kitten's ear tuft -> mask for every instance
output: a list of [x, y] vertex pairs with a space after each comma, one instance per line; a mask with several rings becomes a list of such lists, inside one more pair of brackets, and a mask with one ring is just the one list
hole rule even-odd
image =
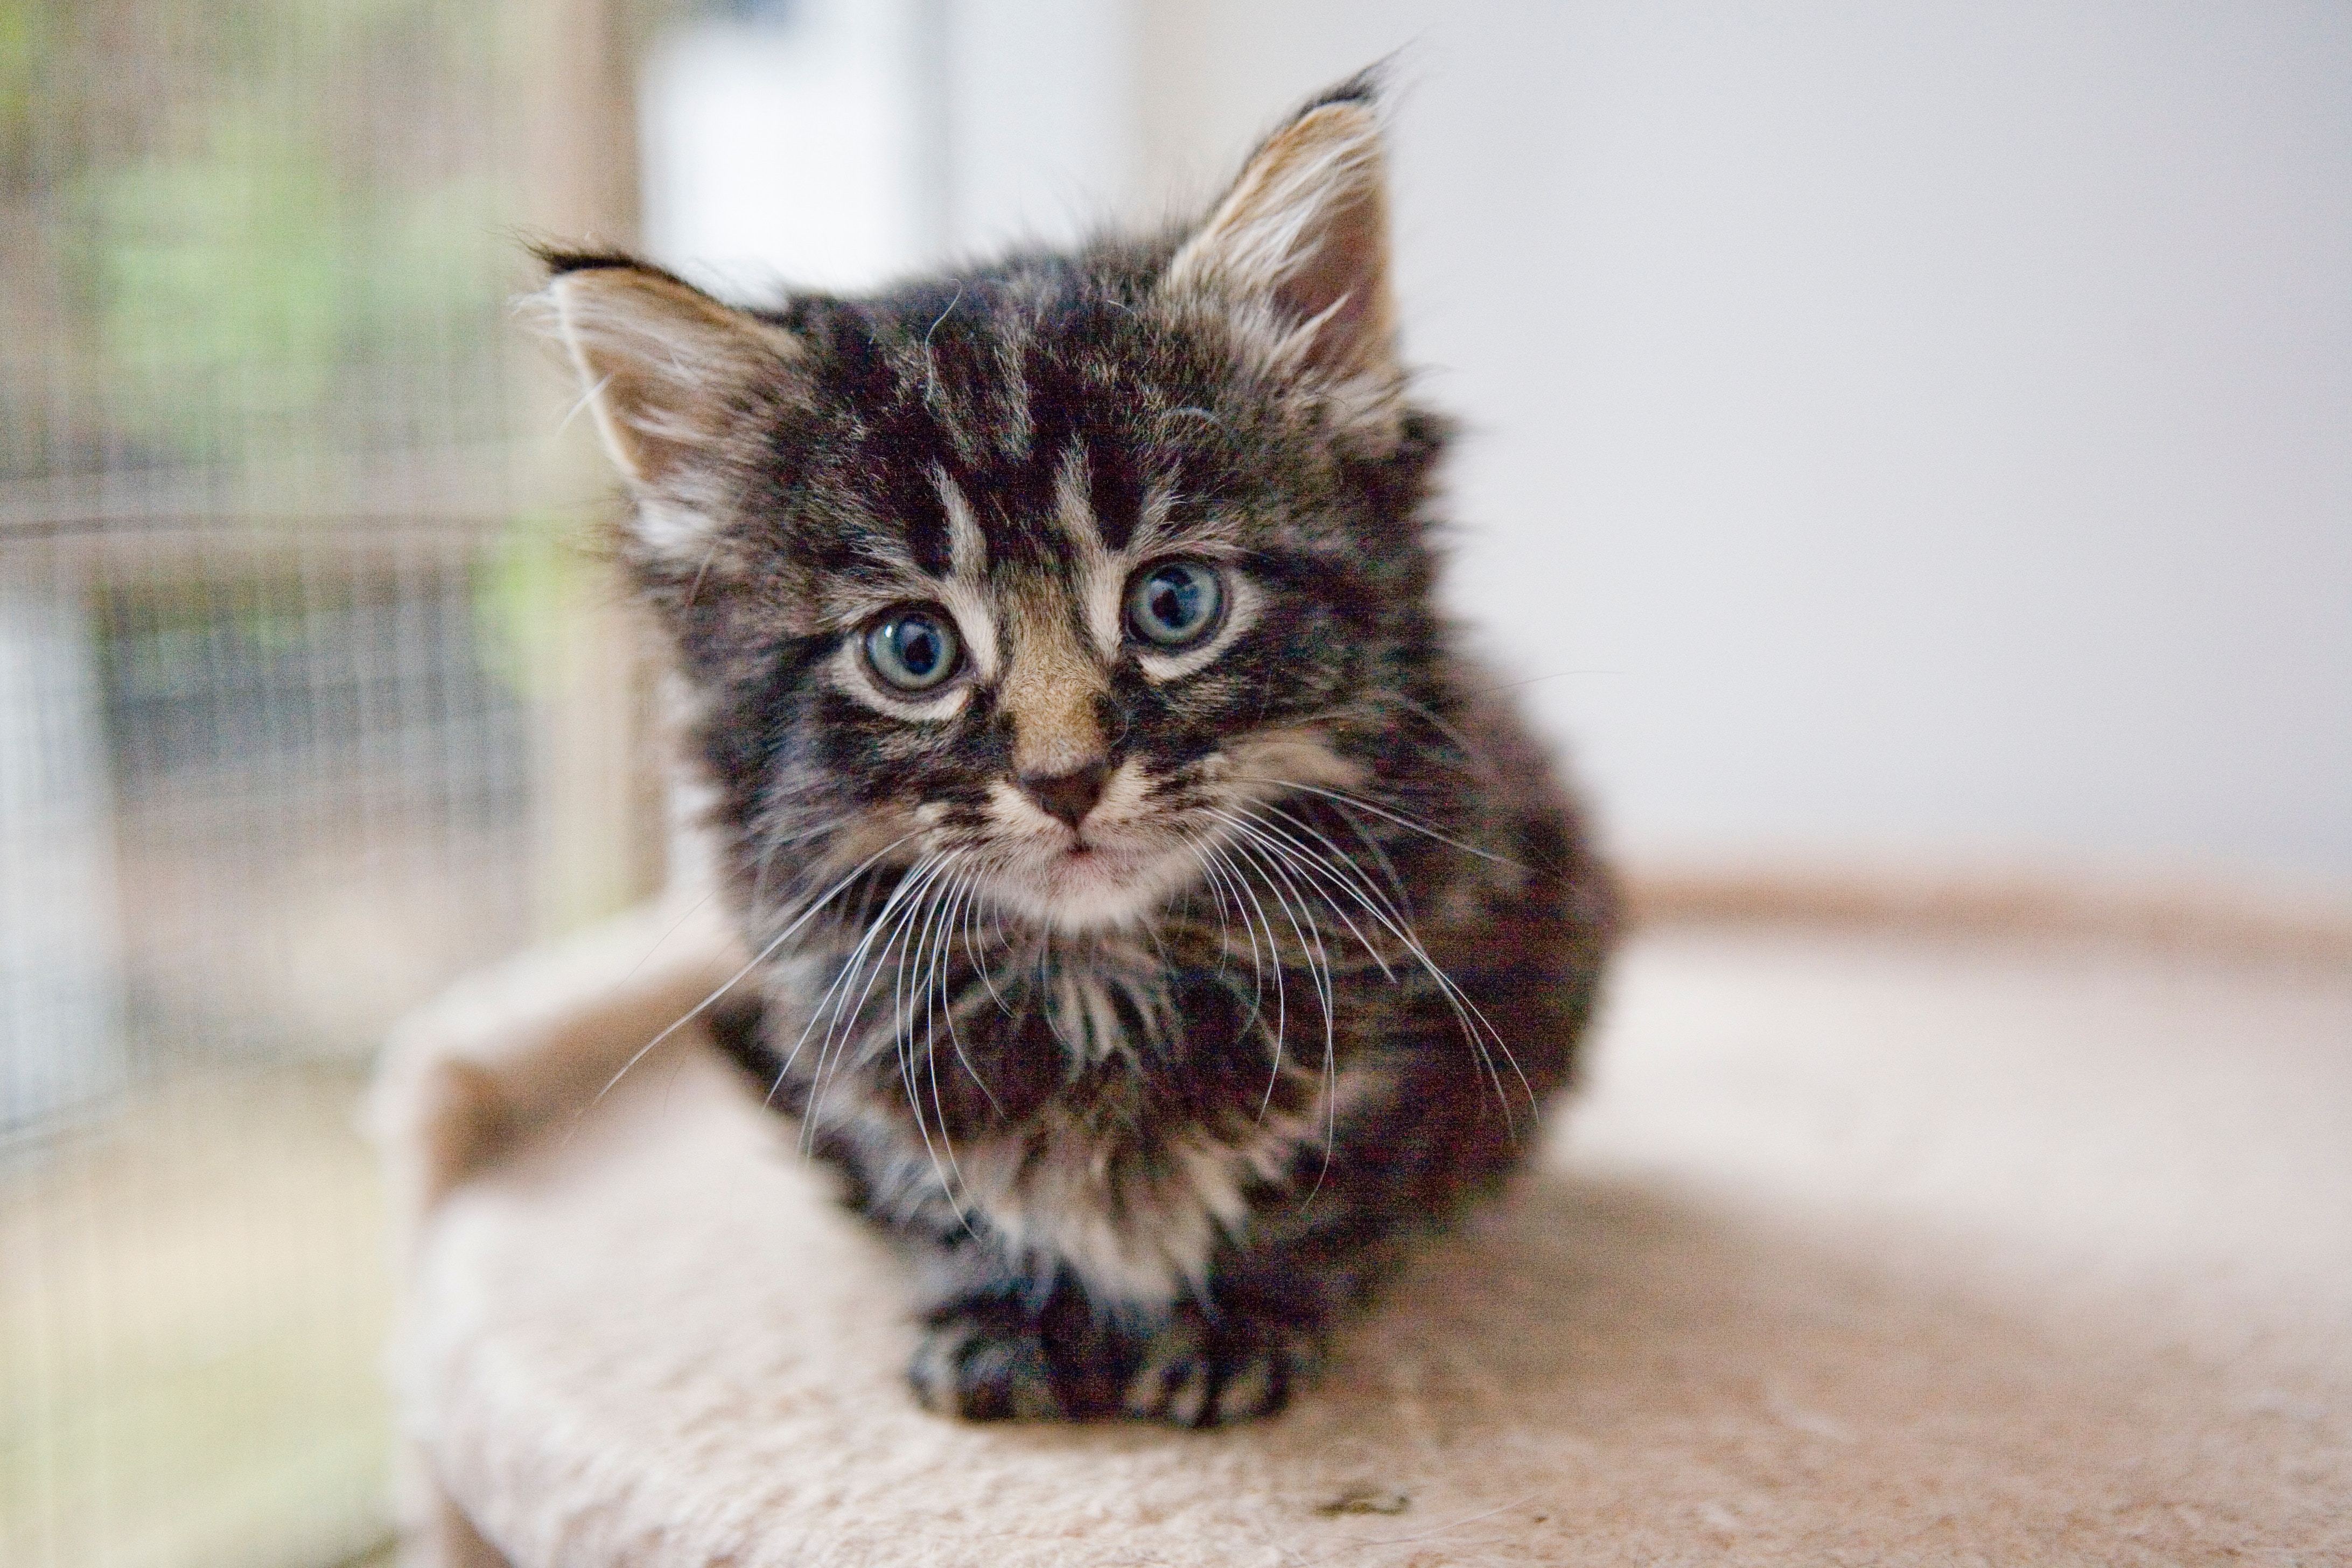
[[559, 335], [568, 348], [605, 448], [619, 471], [644, 495], [677, 490], [725, 449], [730, 427], [744, 410], [791, 394], [799, 384], [805, 350], [793, 335], [721, 303], [659, 268], [617, 255], [543, 252], [551, 278], [544, 292]]
[[1390, 272], [1385, 163], [1372, 79], [1368, 72], [1318, 97], [1261, 145], [1204, 226], [1179, 248], [1161, 285], [1173, 295], [1215, 292], [1265, 338], [1278, 370], [1306, 374], [1363, 404], [1366, 415], [1392, 405], [1401, 388]]

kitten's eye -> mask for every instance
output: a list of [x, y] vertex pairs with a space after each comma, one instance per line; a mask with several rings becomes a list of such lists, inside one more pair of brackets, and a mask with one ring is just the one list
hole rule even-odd
[[960, 642], [946, 616], [927, 610], [912, 609], [888, 612], [865, 633], [865, 649], [869, 665], [887, 684], [904, 692], [918, 692], [935, 688], [953, 673], [958, 665]]
[[1205, 565], [1190, 562], [1171, 562], [1154, 566], [1136, 579], [1129, 591], [1127, 610], [1129, 626], [1138, 636], [1163, 647], [1177, 647], [1201, 641], [1216, 626], [1222, 610], [1223, 590], [1219, 574]]

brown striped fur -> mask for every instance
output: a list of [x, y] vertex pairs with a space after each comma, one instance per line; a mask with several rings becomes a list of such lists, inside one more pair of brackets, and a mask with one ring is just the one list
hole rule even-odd
[[1612, 925], [1612, 894], [1550, 765], [1433, 607], [1430, 493], [1446, 424], [1406, 397], [1389, 284], [1381, 144], [1371, 82], [1359, 79], [1311, 101], [1267, 140], [1207, 219], [1191, 230], [1007, 258], [859, 299], [798, 294], [773, 310], [735, 310], [625, 256], [551, 255], [548, 298], [635, 508], [622, 553], [698, 698], [692, 759], [710, 788], [728, 892], [761, 959], [755, 995], [724, 1005], [722, 1038], [922, 1265], [925, 1340], [909, 1376], [931, 1406], [973, 1417], [1132, 1415], [1206, 1425], [1277, 1409], [1311, 1369], [1333, 1317], [1520, 1158], [1570, 1069]]

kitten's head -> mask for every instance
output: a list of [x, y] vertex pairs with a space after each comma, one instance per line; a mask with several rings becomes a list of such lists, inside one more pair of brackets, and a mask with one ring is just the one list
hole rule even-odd
[[555, 255], [549, 293], [604, 439], [636, 502], [622, 552], [641, 590], [665, 617], [705, 701], [704, 743], [744, 873], [769, 884], [838, 875], [865, 859], [952, 866], [1001, 917], [1070, 932], [1128, 926], [1199, 882], [1236, 824], [1288, 794], [1364, 789], [1415, 708], [1427, 719], [1439, 649], [1418, 512], [1441, 429], [1403, 402], [1391, 300], [1380, 131], [1367, 83], [1354, 82], [1312, 102], [1265, 142], [1202, 224], [1154, 243], [1102, 242], [1070, 256], [1030, 255], [862, 300], [798, 297], [778, 310], [733, 310], [660, 270], [618, 257]]

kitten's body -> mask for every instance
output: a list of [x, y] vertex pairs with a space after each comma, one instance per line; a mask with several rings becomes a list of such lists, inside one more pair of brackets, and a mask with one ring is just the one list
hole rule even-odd
[[1024, 259], [859, 301], [813, 297], [752, 318], [621, 258], [558, 257], [554, 298], [639, 510], [625, 557], [677, 640], [730, 895], [758, 952], [760, 1007], [732, 1012], [721, 1035], [925, 1264], [927, 1337], [911, 1377], [933, 1407], [976, 1416], [1129, 1413], [1203, 1424], [1276, 1409], [1313, 1360], [1332, 1314], [1526, 1152], [1586, 1019], [1611, 920], [1609, 890], [1541, 752], [1458, 654], [1433, 604], [1424, 506], [1444, 426], [1403, 401], [1388, 305], [1377, 132], [1360, 82], [1313, 103], [1264, 147], [1218, 212], [1194, 234]]

